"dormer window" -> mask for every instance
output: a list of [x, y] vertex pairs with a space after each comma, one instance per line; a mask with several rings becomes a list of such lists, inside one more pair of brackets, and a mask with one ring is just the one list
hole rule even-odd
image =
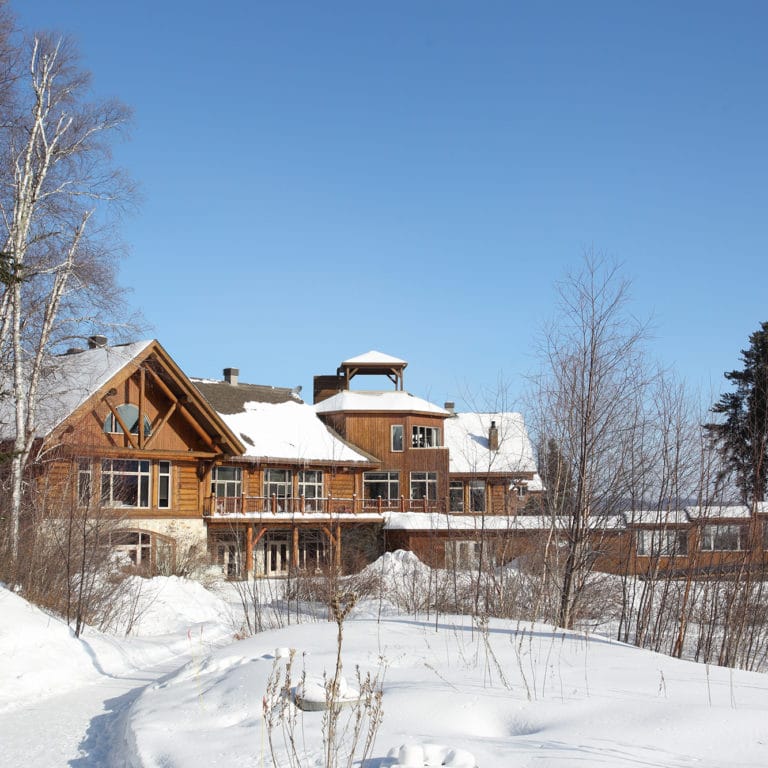
[[[126, 426], [131, 434], [138, 434], [139, 414], [139, 408], [131, 403], [127, 403], [117, 406], [116, 410], [121, 420]], [[103, 432], [110, 434], [123, 434], [123, 428], [114, 413], [110, 412], [105, 418]], [[143, 421], [144, 437], [148, 437], [151, 433], [151, 424], [148, 417], [145, 415]]]

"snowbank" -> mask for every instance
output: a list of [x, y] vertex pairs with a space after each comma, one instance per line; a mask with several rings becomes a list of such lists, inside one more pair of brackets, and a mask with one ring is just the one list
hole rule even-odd
[[125, 605], [114, 628], [115, 632], [140, 637], [150, 637], [180, 633], [187, 633], [206, 623], [233, 628], [235, 618], [229, 605], [197, 582], [175, 576], [146, 579], [136, 576], [130, 578], [126, 592]]
[[[598, 637], [559, 631], [540, 625], [517, 625], [491, 620], [486, 634], [464, 616], [433, 623], [404, 618], [347, 621], [344, 628], [344, 670], [376, 671], [382, 658], [387, 665], [383, 690], [384, 718], [371, 759], [385, 766], [403, 758], [409, 766], [437, 745], [463, 765], [473, 759], [484, 768], [534, 764], [545, 766], [697, 765], [701, 767], [764, 766], [768, 740], [764, 722], [768, 713], [768, 676], [680, 661]], [[262, 704], [274, 668], [282, 675], [286, 661], [274, 649], [295, 647], [292, 680], [332, 671], [335, 658], [335, 624], [302, 624], [268, 632], [212, 653], [211, 657], [188, 665], [179, 675], [145, 691], [131, 711], [128, 733], [137, 766], [165, 765], [182, 768], [214, 763], [225, 753], [229, 764], [272, 765]], [[307, 765], [322, 758], [321, 713], [301, 712], [294, 733]], [[283, 745], [282, 728], [271, 733], [276, 744]]]
[[120, 625], [115, 628], [117, 635], [124, 635], [129, 621], [132, 637], [128, 638], [105, 634], [88, 627], [79, 639], [62, 619], [45, 613], [5, 588], [0, 586], [0, 658], [0, 712], [27, 704], [31, 701], [99, 682], [106, 675], [120, 675], [139, 668], [151, 667], [183, 654], [199, 655], [232, 638], [233, 616], [230, 606], [197, 583], [175, 577], [158, 577], [150, 580], [134, 577]]
[[96, 681], [100, 676], [87, 646], [76, 639], [71, 629], [60, 619], [45, 613], [0, 585], [0, 658], [4, 659], [0, 667], [0, 712], [43, 697]]

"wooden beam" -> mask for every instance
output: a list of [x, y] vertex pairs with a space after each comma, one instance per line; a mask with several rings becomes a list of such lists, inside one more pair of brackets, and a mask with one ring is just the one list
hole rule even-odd
[[160, 388], [171, 401], [180, 405], [181, 414], [203, 440], [212, 448], [216, 447], [214, 442], [211, 438], [202, 428], [189, 412], [180, 398], [176, 397], [158, 374], [150, 368], [150, 372]]
[[298, 527], [294, 525], [292, 528], [292, 562], [296, 570], [299, 566], [299, 531]]
[[149, 448], [157, 435], [162, 429], [176, 410], [177, 406], [177, 402], [172, 402], [166, 413], [158, 424], [153, 428], [151, 433], [143, 445], [145, 449]]
[[137, 436], [139, 449], [144, 447], [144, 422], [145, 400], [145, 392], [146, 380], [145, 369], [142, 365], [139, 370], [139, 402], [138, 409], [139, 413], [138, 418], [138, 432]]
[[245, 571], [246, 579], [252, 566], [253, 556], [253, 525], [248, 525], [246, 531], [246, 548]]
[[123, 430], [123, 433], [131, 448], [135, 449], [139, 448], [133, 440], [132, 436], [119, 414], [117, 410], [105, 396], [104, 400], [107, 404], [114, 417]]

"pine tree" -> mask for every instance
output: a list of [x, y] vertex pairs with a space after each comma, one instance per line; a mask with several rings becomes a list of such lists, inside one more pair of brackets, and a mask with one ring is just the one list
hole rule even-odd
[[573, 473], [558, 444], [557, 440], [549, 438], [539, 452], [539, 468], [545, 489], [544, 499], [547, 513], [557, 515], [570, 514], [573, 497]]
[[749, 336], [749, 348], [741, 351], [743, 369], [726, 372], [724, 377], [734, 385], [735, 391], [722, 394], [710, 411], [723, 417], [716, 423], [705, 424], [705, 428], [723, 458], [724, 466], [722, 478], [731, 476], [740, 492], [743, 502], [764, 501], [768, 476], [768, 322], [762, 322], [759, 330]]

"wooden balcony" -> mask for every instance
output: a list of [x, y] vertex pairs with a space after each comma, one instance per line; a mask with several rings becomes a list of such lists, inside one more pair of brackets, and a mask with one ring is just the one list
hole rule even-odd
[[288, 515], [317, 514], [329, 516], [341, 514], [382, 514], [386, 512], [438, 512], [446, 506], [435, 500], [420, 499], [414, 500], [402, 498], [397, 499], [371, 499], [354, 496], [350, 498], [324, 497], [320, 498], [286, 497], [240, 496], [242, 497], [208, 497], [204, 504], [204, 516], [209, 517], [227, 517], [236, 516], [251, 517], [265, 515], [290, 514]]

